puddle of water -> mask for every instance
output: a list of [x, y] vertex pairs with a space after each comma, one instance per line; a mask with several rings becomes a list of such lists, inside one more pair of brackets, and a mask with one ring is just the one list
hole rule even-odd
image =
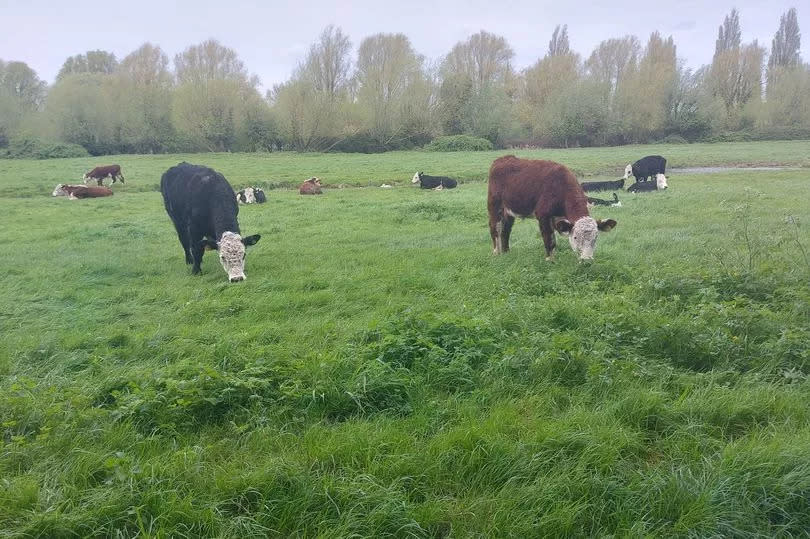
[[694, 167], [672, 168], [668, 169], [667, 174], [671, 173], [684, 174], [706, 174], [727, 172], [734, 171], [777, 171], [794, 169], [794, 167], [772, 166], [738, 167], [731, 167], [716, 166], [712, 167]]

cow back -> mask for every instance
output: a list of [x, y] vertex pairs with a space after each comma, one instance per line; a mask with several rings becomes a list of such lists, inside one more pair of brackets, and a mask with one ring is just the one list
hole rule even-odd
[[236, 220], [238, 213], [238, 205], [234, 191], [223, 175], [207, 167], [185, 163], [181, 163], [165, 171], [161, 179], [161, 191], [166, 209], [173, 219], [193, 220], [201, 223], [212, 217], [224, 222], [217, 223], [217, 227], [239, 233], [239, 229]]

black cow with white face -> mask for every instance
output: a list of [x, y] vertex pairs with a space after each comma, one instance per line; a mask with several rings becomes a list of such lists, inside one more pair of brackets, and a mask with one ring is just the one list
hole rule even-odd
[[231, 186], [221, 174], [209, 168], [183, 162], [167, 170], [161, 178], [161, 190], [166, 210], [173, 222], [184, 251], [187, 264], [193, 264], [192, 274], [201, 273], [200, 267], [205, 249], [213, 249], [218, 251], [221, 263], [232, 283], [245, 280], [244, 266], [245, 248], [258, 242], [261, 235], [242, 237], [237, 219], [238, 207], [235, 194]]
[[657, 176], [657, 174], [665, 174], [666, 164], [666, 159], [659, 155], [650, 155], [642, 158], [631, 164], [628, 164], [625, 169], [624, 179], [628, 179], [631, 174], [634, 176], [637, 182], [642, 182]]
[[412, 184], [420, 183], [420, 188], [425, 189], [430, 189], [441, 190], [445, 188], [450, 189], [457, 187], [457, 180], [444, 176], [433, 176], [427, 175], [422, 172], [416, 172], [412, 179]]
[[236, 193], [237, 201], [240, 204], [264, 203], [268, 200], [263, 190], [257, 187], [248, 187], [241, 190]]

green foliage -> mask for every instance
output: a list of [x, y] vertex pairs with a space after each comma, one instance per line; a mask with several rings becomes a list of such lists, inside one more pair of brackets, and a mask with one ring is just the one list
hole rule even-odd
[[85, 157], [89, 155], [87, 151], [80, 145], [61, 142], [49, 141], [36, 138], [13, 138], [9, 143], [7, 148], [0, 150], [0, 158], [23, 159], [41, 159]]
[[454, 135], [452, 136], [446, 136], [438, 137], [423, 147], [426, 151], [439, 152], [476, 151], [486, 151], [494, 149], [492, 143], [487, 139], [475, 137], [467, 135]]

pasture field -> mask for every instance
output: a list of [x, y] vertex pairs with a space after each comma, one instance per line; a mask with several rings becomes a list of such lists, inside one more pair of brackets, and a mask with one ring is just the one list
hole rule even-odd
[[[621, 196], [622, 208], [594, 208], [593, 216], [618, 220], [616, 230], [600, 235], [593, 265], [578, 264], [563, 237], [555, 263], [545, 262], [535, 220], [516, 222], [510, 254], [491, 255], [484, 182], [468, 181], [455, 190], [423, 191], [408, 184], [415, 170], [482, 180], [497, 152], [453, 154], [124, 156], [44, 161], [0, 161], [0, 242], [3, 258], [0, 286], [0, 537], [310, 537], [687, 536], [806, 537], [810, 522], [810, 142], [800, 142], [661, 146], [513, 152], [561, 161], [582, 174], [618, 177], [627, 162], [652, 152], [664, 154], [670, 167], [731, 164], [795, 166], [790, 170], [671, 175], [668, 192]], [[202, 276], [191, 276], [156, 187], [163, 170], [183, 159], [215, 167], [236, 187], [296, 182], [317, 174], [327, 184], [376, 185], [397, 182], [396, 188], [327, 189], [323, 196], [303, 197], [288, 189], [267, 190], [268, 203], [240, 208], [241, 231], [263, 237], [247, 254], [245, 283], [229, 284], [214, 255], [205, 255]], [[120, 163], [128, 182], [108, 198], [76, 201], [49, 197], [56, 182], [75, 182], [92, 164]]]

